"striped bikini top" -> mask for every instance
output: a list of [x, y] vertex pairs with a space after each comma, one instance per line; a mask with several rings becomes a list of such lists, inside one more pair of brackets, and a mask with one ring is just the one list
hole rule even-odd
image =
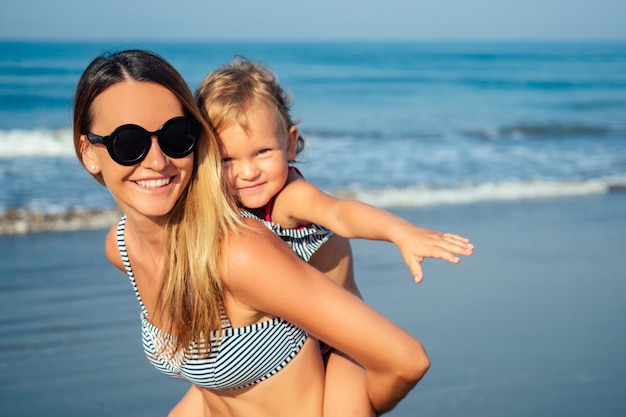
[[201, 354], [198, 343], [192, 342], [186, 352], [172, 353], [172, 347], [175, 337], [151, 324], [149, 316], [138, 291], [126, 249], [124, 237], [125, 215], [118, 224], [117, 233], [117, 241], [123, 263], [141, 308], [141, 323], [143, 348], [148, 360], [160, 371], [167, 375], [188, 381], [200, 387], [217, 390], [240, 389], [259, 383], [277, 373], [298, 354], [308, 337], [306, 332], [281, 318], [276, 317], [263, 322], [233, 329], [224, 311], [222, 315], [221, 334], [215, 330], [210, 333], [211, 351], [208, 357]]
[[[312, 256], [334, 233], [334, 232], [318, 224], [311, 224], [295, 228], [283, 228], [277, 223], [271, 221], [271, 213], [275, 200], [274, 196], [265, 207], [264, 219], [261, 219], [256, 215], [245, 210], [241, 212], [242, 216], [260, 220], [276, 235], [286, 242], [297, 255], [307, 263]], [[291, 166], [288, 169], [296, 171], [300, 176], [304, 177], [298, 168]]]

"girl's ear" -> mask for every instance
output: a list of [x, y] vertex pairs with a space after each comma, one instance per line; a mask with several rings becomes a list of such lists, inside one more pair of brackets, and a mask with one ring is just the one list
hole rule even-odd
[[85, 135], [81, 135], [80, 142], [81, 155], [83, 164], [90, 173], [94, 175], [100, 173], [100, 168], [96, 158], [93, 152], [93, 147], [88, 141]]
[[288, 131], [287, 146], [287, 159], [290, 161], [295, 160], [298, 140], [300, 134], [296, 126], [292, 126]]

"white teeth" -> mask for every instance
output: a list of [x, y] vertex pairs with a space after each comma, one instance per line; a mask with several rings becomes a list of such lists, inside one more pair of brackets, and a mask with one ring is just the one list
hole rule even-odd
[[170, 178], [161, 178], [163, 179], [147, 180], [141, 180], [135, 181], [136, 183], [142, 187], [147, 188], [158, 188], [166, 185], [170, 183]]

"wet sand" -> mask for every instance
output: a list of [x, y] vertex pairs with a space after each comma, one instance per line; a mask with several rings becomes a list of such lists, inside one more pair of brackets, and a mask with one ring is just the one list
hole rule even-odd
[[[622, 360], [626, 345], [626, 255], [626, 193], [599, 196], [490, 204], [459, 205], [393, 211], [422, 226], [459, 233], [470, 237], [477, 247], [475, 254], [455, 266], [439, 260], [426, 260], [424, 283], [415, 286], [396, 248], [387, 243], [354, 241], [357, 279], [365, 300], [422, 340], [433, 362], [430, 372], [389, 417], [430, 416], [613, 416], [626, 414], [626, 361]], [[158, 373], [146, 361], [141, 348], [139, 329], [139, 307], [126, 276], [109, 265], [103, 253], [104, 229], [0, 236], [0, 416], [164, 416], [188, 386]]]

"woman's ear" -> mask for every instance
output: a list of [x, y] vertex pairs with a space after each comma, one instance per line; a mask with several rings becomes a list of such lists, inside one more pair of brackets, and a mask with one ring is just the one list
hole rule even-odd
[[85, 135], [81, 135], [80, 142], [81, 155], [83, 164], [90, 173], [94, 175], [100, 173], [100, 168], [96, 158], [93, 152], [93, 147], [88, 141]]
[[296, 126], [292, 126], [288, 132], [287, 142], [288, 140], [287, 147], [287, 159], [290, 161], [295, 160], [297, 148], [298, 139], [300, 135], [298, 130]]

